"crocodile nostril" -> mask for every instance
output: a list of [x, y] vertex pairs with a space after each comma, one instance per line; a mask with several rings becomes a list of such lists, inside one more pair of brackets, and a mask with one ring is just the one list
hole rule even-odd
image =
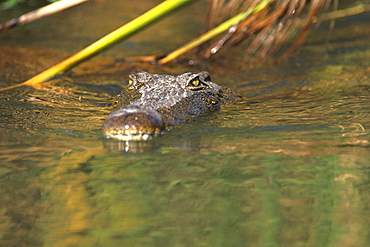
[[146, 140], [158, 135], [164, 130], [195, 117], [218, 110], [221, 105], [238, 100], [240, 95], [226, 88], [224, 88], [212, 82], [208, 73], [204, 71], [196, 74], [188, 72], [177, 76], [153, 74], [142, 72], [130, 75], [129, 86], [118, 95], [117, 106], [121, 108], [113, 112], [108, 116], [106, 121], [103, 126], [104, 135], [108, 138], [116, 139], [125, 141], [134, 140]]
[[149, 110], [142, 108], [134, 106], [127, 106], [116, 111], [111, 114], [107, 119], [103, 126], [103, 130], [104, 134], [107, 138], [113, 138], [121, 140], [145, 140], [150, 139], [158, 135], [163, 131], [165, 127], [162, 118], [160, 114], [154, 110]]

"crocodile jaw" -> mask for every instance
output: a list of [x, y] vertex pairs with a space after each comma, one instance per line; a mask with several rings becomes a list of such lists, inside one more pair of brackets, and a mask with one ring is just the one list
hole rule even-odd
[[165, 125], [160, 114], [155, 110], [148, 110], [143, 107], [139, 106], [132, 105], [123, 107], [118, 110], [111, 113], [107, 118], [103, 126], [103, 132], [106, 138], [112, 138], [125, 141], [134, 140], [146, 140], [151, 139], [156, 136], [162, 133], [165, 128]]

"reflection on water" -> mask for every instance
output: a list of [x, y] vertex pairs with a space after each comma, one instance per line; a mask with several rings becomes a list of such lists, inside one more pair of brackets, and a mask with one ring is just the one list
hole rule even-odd
[[[276, 246], [366, 246], [369, 217], [367, 212], [369, 183], [369, 92], [359, 87], [348, 94], [320, 95], [310, 90], [247, 100], [225, 107], [221, 111], [201, 120], [184, 124], [149, 142], [126, 143], [100, 139], [100, 127], [110, 108], [101, 105], [102, 98], [94, 96], [84, 102], [72, 95], [55, 98], [54, 93], [34, 92], [28, 95], [39, 99], [38, 103], [29, 100], [13, 101], [2, 101], [2, 136], [0, 156], [1, 160], [0, 177], [2, 198], [1, 213], [1, 245], [8, 246], [122, 246]], [[13, 114], [24, 114], [24, 125], [17, 117]], [[53, 99], [57, 106], [41, 103]]]
[[[370, 203], [369, 184], [370, 155], [369, 150], [370, 109], [369, 60], [368, 44], [360, 36], [355, 47], [352, 42], [338, 42], [342, 49], [333, 47], [325, 59], [321, 58], [320, 47], [312, 43], [302, 54], [310, 60], [262, 67], [247, 70], [243, 62], [236, 67], [210, 68], [188, 67], [184, 65], [149, 69], [173, 72], [208, 69], [217, 83], [232, 87], [245, 96], [246, 100], [222, 108], [219, 112], [195, 121], [185, 123], [148, 142], [121, 142], [102, 139], [100, 126], [111, 110], [110, 104], [127, 74], [138, 69], [133, 65], [112, 64], [110, 60], [99, 59], [78, 68], [70, 75], [59, 77], [56, 86], [45, 92], [23, 88], [0, 93], [0, 246], [347, 246], [367, 246], [370, 240], [368, 235], [370, 218], [367, 207]], [[5, 48], [0, 50], [0, 85], [14, 83], [35, 73], [41, 64], [53, 65], [54, 52], [38, 52]], [[46, 53], [51, 56], [52, 61], [47, 62]]]

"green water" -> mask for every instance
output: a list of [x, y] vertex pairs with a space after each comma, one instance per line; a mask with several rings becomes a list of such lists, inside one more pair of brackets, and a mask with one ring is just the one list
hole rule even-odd
[[[370, 165], [369, 139], [370, 117], [370, 43], [368, 14], [338, 20], [330, 42], [324, 45], [328, 28], [324, 24], [321, 29], [315, 31], [299, 55], [288, 62], [254, 66], [237, 56], [243, 50], [235, 50], [216, 61], [195, 66], [176, 64], [160, 67], [152, 65], [123, 63], [121, 59], [125, 54], [134, 55], [151, 54], [178, 46], [186, 36], [196, 35], [201, 18], [199, 5], [193, 5], [191, 22], [187, 24], [185, 12], [162, 23], [115, 48], [97, 59], [82, 65], [69, 74], [60, 76], [54, 85], [47, 90], [23, 88], [0, 93], [0, 246], [302, 246], [367, 246], [370, 241], [369, 183]], [[134, 72], [139, 67], [154, 73], [175, 73], [208, 70], [216, 83], [232, 88], [246, 97], [243, 101], [225, 107], [214, 114], [180, 125], [151, 142], [137, 143], [111, 142], [101, 138], [101, 125], [111, 110], [110, 104], [130, 73]], [[0, 87], [17, 83], [56, 63], [151, 6], [151, 0], [145, 6], [118, 8], [119, 3], [92, 2], [43, 21], [0, 34]], [[64, 18], [68, 26], [55, 31], [55, 36], [48, 30], [41, 31], [37, 28], [51, 26]], [[96, 26], [96, 32], [81, 29], [82, 24], [74, 21], [79, 18], [86, 18]], [[177, 35], [180, 30], [170, 30], [173, 23], [184, 28], [181, 39]], [[99, 15], [107, 18], [108, 31], [97, 20]], [[1, 22], [15, 13], [8, 12], [0, 17]], [[104, 9], [111, 14], [102, 13]]]

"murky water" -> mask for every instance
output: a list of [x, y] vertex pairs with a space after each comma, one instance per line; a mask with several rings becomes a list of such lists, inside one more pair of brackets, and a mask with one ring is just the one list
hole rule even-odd
[[[370, 43], [368, 14], [338, 20], [330, 42], [325, 46], [327, 26], [317, 30], [299, 55], [289, 62], [275, 65], [252, 66], [236, 55], [241, 51], [233, 51], [223, 60], [196, 66], [173, 64], [163, 67], [141, 64], [124, 64], [120, 56], [150, 54], [175, 47], [188, 36], [198, 32], [196, 23], [202, 22], [199, 5], [192, 5], [191, 23], [185, 24], [186, 12], [163, 22], [122, 44], [100, 57], [82, 65], [69, 74], [58, 77], [54, 86], [45, 91], [22, 88], [0, 93], [0, 196], [0, 246], [357, 246], [369, 246], [370, 164], [369, 139], [370, 117]], [[124, 79], [138, 68], [157, 73], [181, 73], [185, 71], [208, 70], [216, 83], [231, 87], [246, 97], [243, 101], [224, 107], [221, 111], [201, 119], [183, 124], [152, 141], [143, 143], [109, 142], [101, 137], [101, 125], [110, 111], [113, 97], [124, 84]], [[90, 3], [43, 21], [0, 34], [0, 81], [1, 87], [19, 82], [51, 66], [89, 43], [150, 7], [132, 5], [118, 11], [119, 3], [97, 2]], [[86, 31], [76, 19], [85, 18], [93, 22], [106, 15], [109, 21], [93, 23], [97, 32]], [[63, 18], [68, 24], [51, 35], [49, 30], [39, 31], [39, 27], [52, 26]], [[12, 13], [6, 12], [0, 20], [13, 17]], [[177, 33], [183, 24], [182, 38]], [[175, 19], [177, 28], [170, 30]]]

